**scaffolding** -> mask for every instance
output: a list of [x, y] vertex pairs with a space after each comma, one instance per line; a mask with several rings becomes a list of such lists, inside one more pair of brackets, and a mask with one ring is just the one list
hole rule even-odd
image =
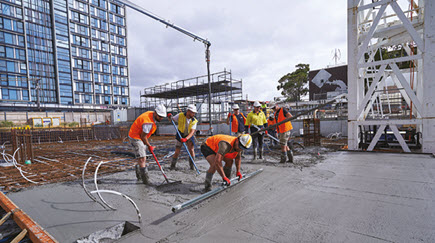
[[[159, 104], [164, 104], [167, 108], [168, 112], [176, 113], [185, 111], [187, 106], [191, 104], [195, 104], [197, 108], [198, 112], [196, 116], [201, 123], [209, 122], [208, 109], [209, 83], [208, 85], [207, 75], [196, 77], [155, 86], [149, 88], [145, 88], [140, 97], [141, 101], [141, 107], [151, 111]], [[211, 91], [211, 118], [212, 122], [222, 121], [227, 118], [228, 112], [231, 112], [231, 105], [237, 101], [241, 101], [243, 97], [242, 90], [242, 80], [236, 80], [232, 78], [231, 71], [224, 71], [211, 74], [211, 79], [210, 83]]]

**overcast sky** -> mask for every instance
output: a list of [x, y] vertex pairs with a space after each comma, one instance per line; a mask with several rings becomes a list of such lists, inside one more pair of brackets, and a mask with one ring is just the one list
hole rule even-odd
[[[211, 63], [210, 68], [212, 73], [231, 69], [233, 79], [243, 79], [243, 95], [253, 100], [269, 100], [280, 95], [276, 88], [280, 77], [295, 70], [295, 65], [299, 63], [309, 63], [312, 70], [323, 68], [333, 63], [333, 49], [341, 49], [341, 62], [347, 62], [347, 0], [326, 1], [322, 0], [291, 1], [287, 0], [252, 1], [245, 0], [231, 1], [226, 0], [216, 1], [183, 0], [169, 1], [130, 0], [151, 12], [189, 31], [211, 41]], [[206, 74], [205, 47], [200, 41], [193, 42], [191, 38], [129, 8], [127, 12], [128, 50], [131, 86], [131, 102], [133, 106], [139, 106], [139, 90], [156, 85], [176, 81]]]

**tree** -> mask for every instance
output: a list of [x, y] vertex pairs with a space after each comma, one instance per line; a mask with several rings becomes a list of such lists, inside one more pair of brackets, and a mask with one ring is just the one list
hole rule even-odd
[[281, 93], [283, 96], [287, 97], [286, 101], [300, 101], [302, 96], [306, 95], [308, 92], [307, 83], [308, 85], [308, 80], [309, 64], [298, 64], [294, 67], [298, 68], [292, 72], [285, 75], [278, 80], [279, 84], [277, 87], [278, 90], [282, 90]]

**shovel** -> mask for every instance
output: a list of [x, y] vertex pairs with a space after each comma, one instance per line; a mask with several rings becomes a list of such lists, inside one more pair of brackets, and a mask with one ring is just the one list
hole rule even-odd
[[[197, 175], [201, 174], [200, 173], [200, 172], [195, 163], [193, 158], [188, 149], [187, 145], [184, 143], [182, 143], [184, 146], [193, 164], [195, 169], [196, 169]], [[182, 137], [178, 130], [177, 125], [176, 127], [174, 120], [173, 122], [172, 118], [170, 119], [179, 137], [182, 138]]]
[[152, 154], [158, 166], [164, 177], [166, 182], [168, 183], [164, 185], [172, 185], [179, 184], [182, 182], [180, 181], [176, 181], [170, 182], [165, 173], [153, 151], [151, 151]]

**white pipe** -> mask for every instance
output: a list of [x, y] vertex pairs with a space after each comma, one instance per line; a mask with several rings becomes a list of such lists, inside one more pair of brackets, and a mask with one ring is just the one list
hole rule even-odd
[[133, 205], [135, 209], [138, 216], [140, 226], [141, 224], [141, 216], [140, 211], [137, 205], [131, 198], [124, 194], [116, 191], [108, 190], [98, 190], [94, 191], [91, 191], [92, 194], [96, 194], [94, 193], [100, 194], [100, 192], [103, 193], [109, 193], [121, 196], [130, 201]]
[[97, 176], [99, 168], [103, 163], [107, 163], [102, 161], [98, 164], [98, 165], [95, 171], [94, 176], [94, 182], [96, 190], [97, 193], [102, 202], [108, 207], [113, 210], [116, 210], [116, 208], [115, 208], [110, 205], [104, 200], [99, 192], [97, 181]]

